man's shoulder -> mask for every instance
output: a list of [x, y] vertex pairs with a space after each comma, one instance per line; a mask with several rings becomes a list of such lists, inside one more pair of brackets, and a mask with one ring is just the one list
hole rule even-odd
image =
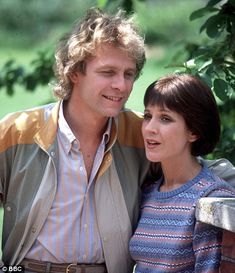
[[33, 136], [38, 129], [42, 126], [50, 114], [49, 114], [53, 109], [55, 104], [49, 104], [24, 110], [11, 113], [5, 116], [0, 122], [0, 132], [1, 130], [0, 139], [0, 146], [2, 151], [8, 147], [16, 144], [20, 141], [23, 143], [27, 143], [32, 142]]
[[[142, 123], [143, 118], [143, 114], [142, 112], [129, 109], [124, 108], [119, 114], [118, 117], [119, 122], [122, 122], [128, 124], [128, 126], [133, 125], [141, 125]], [[131, 121], [131, 125], [130, 123]]]
[[140, 112], [135, 111], [127, 109], [123, 109], [118, 116], [118, 139], [120, 143], [126, 146], [130, 146], [134, 147], [143, 148], [143, 141], [141, 131], [141, 127], [143, 118], [143, 114]]
[[0, 126], [6, 126], [8, 127], [13, 125], [14, 124], [18, 124], [24, 121], [25, 122], [29, 120], [35, 120], [35, 118], [40, 118], [38, 117], [45, 116], [46, 118], [47, 113], [48, 113], [52, 110], [55, 105], [55, 103], [51, 103], [51, 104], [44, 105], [15, 112], [10, 113], [8, 114], [0, 120]]

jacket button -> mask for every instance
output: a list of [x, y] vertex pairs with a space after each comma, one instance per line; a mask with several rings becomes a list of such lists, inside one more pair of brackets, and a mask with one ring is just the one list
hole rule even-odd
[[32, 229], [32, 233], [35, 233], [36, 232], [36, 228], [34, 226]]
[[9, 206], [7, 206], [6, 209], [6, 211], [10, 212], [11, 211], [11, 207]]

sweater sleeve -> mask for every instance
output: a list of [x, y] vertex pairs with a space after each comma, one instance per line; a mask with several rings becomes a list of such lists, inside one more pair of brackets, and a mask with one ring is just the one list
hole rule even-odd
[[213, 226], [200, 222], [196, 222], [194, 233], [193, 244], [193, 248], [195, 255], [195, 273], [219, 273], [220, 262], [221, 260], [222, 238], [222, 229]]

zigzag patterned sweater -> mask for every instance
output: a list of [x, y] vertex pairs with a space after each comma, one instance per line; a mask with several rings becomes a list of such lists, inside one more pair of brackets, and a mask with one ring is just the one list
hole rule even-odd
[[158, 181], [149, 187], [144, 191], [140, 219], [138, 226], [130, 242], [130, 252], [136, 263], [135, 273], [218, 273], [221, 259], [221, 252], [222, 230], [218, 228], [196, 221], [195, 216], [195, 212], [196, 204], [199, 198], [208, 196], [213, 197], [235, 197], [235, 190], [227, 183], [216, 176], [204, 166], [199, 174], [194, 179], [189, 181], [178, 189], [168, 192], [159, 192], [161, 181]]

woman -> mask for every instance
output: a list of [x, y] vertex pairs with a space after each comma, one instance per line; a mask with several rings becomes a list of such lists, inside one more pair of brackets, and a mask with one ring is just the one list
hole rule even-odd
[[135, 273], [160, 273], [166, 272], [189, 273], [193, 272], [204, 273], [212, 273], [219, 272], [221, 253], [222, 230], [218, 228], [196, 221], [195, 216], [195, 209], [198, 199], [205, 196], [216, 197], [235, 197], [235, 190], [197, 161], [197, 156], [202, 156], [212, 152], [220, 137], [220, 119], [215, 99], [210, 89], [201, 81], [193, 76], [185, 74], [177, 75], [178, 74], [164, 77], [154, 82], [147, 88], [144, 99], [145, 110], [142, 128], [147, 158], [152, 162], [160, 162], [162, 169], [162, 177], [154, 183], [145, 187], [141, 209], [141, 215], [138, 226], [130, 242], [130, 252], [136, 263]]

